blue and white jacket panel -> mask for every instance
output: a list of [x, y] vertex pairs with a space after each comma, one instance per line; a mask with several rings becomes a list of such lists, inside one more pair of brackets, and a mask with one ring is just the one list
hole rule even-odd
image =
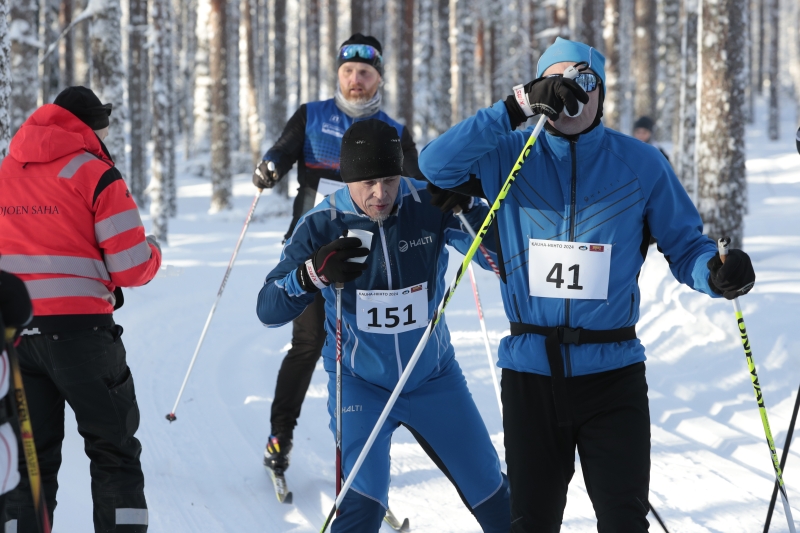
[[[439, 209], [430, 205], [430, 194], [425, 190], [426, 183], [404, 178], [401, 183], [393, 214], [380, 224], [374, 222], [355, 205], [346, 186], [327, 199], [302, 217], [290, 239], [286, 243], [279, 263], [268, 276], [258, 296], [257, 313], [260, 320], [270, 327], [280, 326], [296, 318], [314, 299], [314, 294], [304, 292], [298, 283], [295, 270], [320, 247], [342, 236], [347, 229], [362, 229], [373, 233], [371, 249], [366, 261], [368, 268], [355, 282], [346, 283], [342, 292], [342, 335], [343, 365], [345, 369], [367, 381], [392, 390], [425, 331], [424, 327], [397, 334], [378, 334], [358, 330], [356, 314], [357, 290], [401, 289], [428, 282], [428, 316], [418, 318], [425, 325], [433, 316], [446, 288], [444, 277], [448, 264], [447, 243], [465, 254], [472, 240], [452, 213], [443, 214]], [[443, 317], [434, 330], [404, 390], [410, 391], [437, 374], [441, 365], [454, 356], [446, 323]], [[323, 349], [324, 365], [327, 371], [335, 371], [335, 288], [331, 286], [322, 290], [325, 302], [327, 340]], [[476, 200], [476, 205], [465, 215], [474, 228], [478, 228], [488, 212], [488, 206]], [[480, 253], [473, 259], [486, 270], [491, 268]], [[487, 248], [494, 249], [492, 236], [486, 239]]]
[[[565, 326], [595, 330], [610, 330], [634, 325], [638, 321], [640, 294], [637, 281], [651, 233], [657, 240], [676, 279], [698, 291], [717, 297], [708, 287], [707, 261], [715, 254], [715, 243], [703, 234], [700, 216], [666, 160], [656, 148], [600, 125], [574, 142], [543, 131], [506, 197], [498, 215], [502, 265], [508, 281], [500, 286], [508, 320], [549, 327]], [[466, 183], [472, 174], [479, 179], [489, 201], [497, 196], [532, 130], [512, 131], [504, 103], [500, 102], [463, 121], [425, 147], [420, 157], [421, 170], [434, 184], [448, 189]], [[607, 300], [557, 299], [530, 296], [528, 265], [529, 238], [613, 245]], [[645, 360], [644, 348], [638, 339], [620, 343], [561, 346], [567, 377], [607, 371]], [[499, 367], [550, 376], [543, 336], [529, 334], [503, 338], [499, 351]]]

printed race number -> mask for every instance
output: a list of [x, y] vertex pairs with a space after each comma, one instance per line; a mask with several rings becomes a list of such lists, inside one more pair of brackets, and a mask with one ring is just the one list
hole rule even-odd
[[598, 299], [603, 300], [607, 298], [612, 244], [603, 244], [568, 242], [530, 239], [529, 260], [529, 277], [530, 295], [539, 297], [579, 299]]
[[390, 334], [399, 333], [427, 326], [428, 310], [427, 281], [425, 283], [402, 289], [394, 290], [357, 290], [357, 325], [359, 330], [382, 334]]

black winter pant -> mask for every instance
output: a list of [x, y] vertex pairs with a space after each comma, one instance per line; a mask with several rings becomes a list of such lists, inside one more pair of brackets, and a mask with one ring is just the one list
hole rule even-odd
[[[144, 479], [140, 462], [141, 444], [134, 436], [139, 424], [139, 411], [135, 395], [133, 379], [126, 363], [126, 354], [121, 338], [122, 328], [117, 325], [86, 330], [22, 336], [18, 350], [46, 501], [51, 518], [56, 505], [57, 475], [62, 460], [61, 451], [64, 434], [65, 400], [75, 412], [79, 432], [84, 439], [86, 453], [90, 460], [91, 488], [94, 507], [93, 517], [95, 532], [142, 533], [147, 531], [148, 514], [144, 493]], [[37, 533], [37, 528], [24, 456], [20, 451], [20, 468], [21, 482], [15, 490], [9, 493], [6, 502], [5, 531], [15, 533]]]
[[598, 533], [635, 533], [649, 530], [647, 522], [650, 462], [650, 423], [644, 363], [638, 363], [621, 369], [566, 379], [569, 409], [572, 419], [572, 427], [560, 428], [557, 423], [550, 377], [502, 369], [502, 384], [506, 458], [510, 483], [513, 533], [554, 533], [560, 531], [569, 483], [574, 473], [575, 450], [577, 445], [587, 491], [596, 513]]
[[271, 418], [272, 434], [280, 434], [292, 436], [293, 431], [301, 412], [301, 408], [315, 368], [326, 339], [324, 303], [324, 298], [318, 292], [313, 302], [303, 313], [293, 321], [292, 345], [284, 359], [278, 374], [276, 388], [271, 410]]

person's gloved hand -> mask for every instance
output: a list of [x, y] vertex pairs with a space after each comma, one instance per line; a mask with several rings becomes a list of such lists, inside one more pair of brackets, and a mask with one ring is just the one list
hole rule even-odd
[[554, 121], [558, 119], [561, 112], [566, 108], [569, 114], [573, 116], [579, 112], [579, 102], [586, 104], [589, 100], [589, 95], [574, 81], [559, 75], [538, 78], [524, 85], [514, 86], [514, 92], [505, 101], [513, 127], [515, 122], [519, 125], [530, 117], [537, 114], [544, 114], [550, 119]]
[[459, 207], [461, 212], [467, 212], [473, 207], [473, 197], [459, 193], [439, 188], [431, 183], [427, 183], [427, 189], [431, 196], [430, 204], [437, 207], [444, 213], [451, 212], [454, 208]]
[[253, 173], [253, 184], [260, 189], [271, 189], [279, 181], [274, 163], [271, 161], [261, 161]]
[[27, 289], [23, 281], [16, 276], [10, 273], [0, 271], [0, 316], [2, 319], [3, 327], [0, 331], [1, 340], [5, 338], [5, 328], [13, 328], [17, 330], [15, 335], [19, 335], [22, 327], [29, 323], [33, 316], [32, 305]]
[[754, 285], [756, 277], [749, 254], [737, 249], [730, 249], [723, 265], [718, 252], [707, 264], [709, 270], [709, 285], [712, 291], [730, 300], [749, 292]]
[[321, 247], [303, 264], [299, 266], [296, 272], [301, 287], [307, 292], [315, 292], [324, 288], [332, 283], [343, 283], [352, 281], [359, 277], [367, 267], [366, 263], [348, 262], [350, 258], [363, 257], [369, 255], [369, 250], [361, 247], [362, 243], [360, 239], [355, 237], [343, 237]]

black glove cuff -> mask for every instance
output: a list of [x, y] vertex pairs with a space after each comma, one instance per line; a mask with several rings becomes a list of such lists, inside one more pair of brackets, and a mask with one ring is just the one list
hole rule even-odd
[[507, 97], [504, 103], [508, 113], [512, 131], [528, 120], [518, 103], [516, 97], [512, 94]]

